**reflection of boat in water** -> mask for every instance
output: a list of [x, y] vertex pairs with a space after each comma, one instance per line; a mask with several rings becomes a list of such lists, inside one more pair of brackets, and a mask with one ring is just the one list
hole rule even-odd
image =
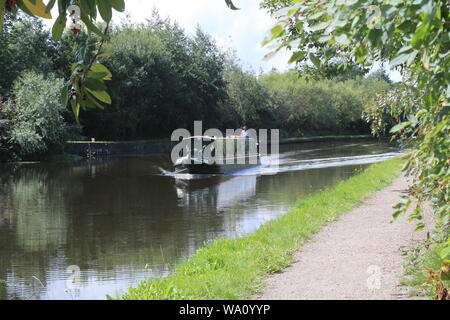
[[209, 204], [218, 209], [222, 209], [243, 200], [250, 198], [256, 194], [256, 190], [257, 176], [245, 176], [225, 177], [215, 177], [208, 179], [201, 179], [185, 180], [177, 179], [176, 182], [177, 195], [184, 205], [199, 203], [199, 205], [204, 205], [204, 201], [208, 201], [215, 202]]
[[232, 137], [194, 137], [183, 139], [183, 148], [180, 152], [179, 157], [175, 164], [176, 174], [223, 174], [231, 172], [235, 172], [260, 165], [260, 156], [258, 150], [258, 142], [254, 139], [238, 136]]

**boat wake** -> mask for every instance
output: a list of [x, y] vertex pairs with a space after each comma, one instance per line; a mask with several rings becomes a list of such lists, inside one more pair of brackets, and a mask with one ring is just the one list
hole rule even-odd
[[396, 157], [402, 153], [396, 152], [389, 152], [391, 153], [376, 154], [357, 156], [336, 157], [330, 158], [325, 158], [302, 160], [292, 160], [285, 162], [281, 162], [278, 172], [297, 171], [315, 169], [334, 167], [338, 167], [358, 165], [364, 165], [376, 163], [385, 161]]
[[[363, 155], [359, 156], [351, 156], [327, 158], [322, 158], [302, 160], [289, 158], [285, 158], [280, 154], [279, 165], [277, 166], [272, 166], [274, 159], [273, 157], [263, 157], [261, 160], [262, 164], [259, 166], [253, 167], [240, 171], [227, 174], [224, 176], [250, 176], [271, 175], [288, 172], [297, 171], [326, 168], [362, 165], [366, 165], [385, 161], [396, 157], [400, 155], [400, 152], [391, 152], [387, 153]], [[182, 180], [188, 180], [203, 179], [216, 176], [218, 175], [201, 175], [181, 174], [161, 169], [160, 168], [162, 175], [171, 177]]]

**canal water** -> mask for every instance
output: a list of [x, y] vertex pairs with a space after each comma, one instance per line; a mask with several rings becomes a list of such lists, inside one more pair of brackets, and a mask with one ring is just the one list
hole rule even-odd
[[282, 146], [280, 152], [280, 166], [275, 175], [264, 175], [261, 167], [225, 176], [178, 176], [172, 173], [173, 167], [168, 156], [122, 157], [99, 161], [51, 164], [43, 163], [13, 165], [0, 167], [0, 299], [105, 299], [107, 294], [116, 297], [145, 278], [166, 276], [176, 264], [186, 259], [207, 243], [217, 238], [237, 238], [253, 232], [263, 224], [287, 212], [300, 199], [331, 186], [359, 172], [372, 163], [384, 161], [397, 155], [398, 150], [390, 145], [372, 141], [309, 143]]

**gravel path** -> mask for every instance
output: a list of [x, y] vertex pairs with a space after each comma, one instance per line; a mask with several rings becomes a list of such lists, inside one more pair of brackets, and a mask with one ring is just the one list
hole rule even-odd
[[391, 224], [393, 211], [392, 207], [399, 202], [401, 194], [407, 189], [407, 180], [402, 177], [395, 180], [391, 186], [376, 193], [374, 197], [366, 200], [362, 206], [342, 216], [338, 221], [331, 224], [315, 235], [311, 242], [307, 243], [295, 256], [294, 264], [281, 273], [269, 277], [265, 291], [259, 299], [268, 300], [335, 300], [346, 299], [377, 300], [408, 299], [408, 289], [400, 285], [399, 277], [402, 272], [403, 259], [399, 252], [399, 248], [412, 242], [426, 237], [426, 231], [418, 233], [414, 232], [415, 224], [407, 221], [405, 216]]

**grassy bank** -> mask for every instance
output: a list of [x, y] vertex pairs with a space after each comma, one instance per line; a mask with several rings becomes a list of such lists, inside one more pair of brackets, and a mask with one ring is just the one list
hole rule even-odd
[[[265, 225], [254, 233], [243, 238], [231, 240], [218, 240], [198, 251], [196, 255], [178, 266], [173, 274], [164, 279], [153, 279], [143, 282], [136, 288], [132, 288], [122, 298], [127, 299], [242, 299], [257, 294], [263, 283], [264, 277], [272, 273], [279, 272], [292, 262], [293, 253], [299, 249], [305, 241], [327, 224], [346, 212], [358, 206], [365, 198], [369, 197], [376, 191], [388, 186], [399, 173], [402, 162], [399, 158], [382, 163], [375, 164], [362, 173], [338, 184], [334, 187], [311, 196], [299, 202], [295, 208], [285, 215]], [[327, 257], [324, 257], [324, 269], [326, 266]]]

